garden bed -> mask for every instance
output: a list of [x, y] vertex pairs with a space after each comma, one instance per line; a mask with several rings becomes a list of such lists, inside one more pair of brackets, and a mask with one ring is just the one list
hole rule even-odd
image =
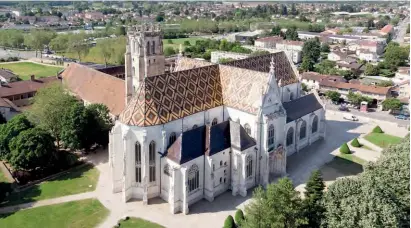
[[402, 139], [402, 138], [395, 136], [383, 133], [376, 133], [372, 132], [367, 135], [363, 138], [365, 139], [373, 144], [382, 148], [386, 148], [390, 145], [399, 143]]

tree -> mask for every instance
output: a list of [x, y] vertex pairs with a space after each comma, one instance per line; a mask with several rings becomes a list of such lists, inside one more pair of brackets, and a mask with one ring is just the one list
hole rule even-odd
[[319, 73], [322, 74], [334, 74], [339, 71], [335, 68], [336, 64], [334, 61], [328, 60], [326, 59], [315, 65], [314, 70]]
[[111, 118], [109, 113], [109, 109], [103, 104], [91, 104], [86, 107], [86, 110], [89, 121], [88, 120], [89, 125], [87, 129], [92, 137], [91, 138], [92, 142], [104, 147], [108, 146], [109, 140], [109, 133], [114, 124]]
[[402, 104], [400, 100], [396, 98], [388, 98], [386, 99], [382, 102], [383, 111], [384, 110], [399, 110], [402, 106]]
[[270, 54], [270, 52], [269, 51], [261, 50], [257, 50], [253, 52], [249, 55], [252, 56], [257, 56]]
[[235, 228], [236, 226], [234, 222], [234, 220], [232, 216], [230, 214], [226, 219], [224, 223], [224, 224], [223, 228]]
[[356, 147], [361, 147], [361, 145], [358, 140], [357, 138], [354, 138], [351, 143], [351, 146]]
[[118, 26], [116, 29], [115, 35], [116, 34], [118, 36], [122, 36], [126, 35], [126, 28], [123, 26]]
[[304, 207], [303, 212], [304, 210], [304, 216], [308, 219], [308, 223], [302, 226], [305, 227], [320, 227], [323, 220], [325, 216], [325, 209], [322, 201], [325, 187], [325, 186], [320, 170], [315, 170], [317, 171], [313, 171], [306, 185], [305, 190]]
[[297, 40], [299, 39], [298, 36], [297, 28], [294, 26], [290, 28], [287, 28], [287, 30], [285, 34], [285, 39], [288, 40]]
[[361, 102], [365, 101], [366, 102], [368, 103], [372, 101], [372, 99], [368, 97], [360, 95], [361, 94], [354, 93], [350, 91], [348, 95], [347, 96], [349, 102], [353, 105], [358, 107], [359, 105], [360, 107]]
[[371, 131], [374, 133], [384, 133], [380, 127], [378, 126], [377, 126]]
[[379, 67], [377, 66], [375, 66], [369, 63], [366, 64], [365, 73], [364, 71], [365, 75], [374, 76], [379, 75]]
[[68, 40], [68, 47], [67, 51], [69, 52], [73, 52], [77, 54], [79, 61], [80, 63], [81, 61], [81, 57], [86, 55], [89, 50], [89, 45], [88, 45], [86, 40], [84, 39], [86, 38], [84, 34], [82, 33], [78, 33], [80, 34], [71, 35]]
[[40, 51], [40, 56], [42, 59], [43, 48], [44, 50], [45, 46], [48, 46], [50, 42], [50, 41], [57, 35], [53, 32], [35, 30], [25, 37], [25, 39], [24, 43], [28, 46], [36, 50], [36, 58], [37, 56], [37, 51]]
[[309, 58], [309, 60], [315, 63], [317, 61], [320, 56], [321, 52], [320, 48], [320, 43], [318, 40], [314, 39], [310, 39], [304, 43], [302, 52], [303, 58], [305, 57]]
[[8, 159], [10, 155], [10, 149], [9, 144], [12, 139], [20, 134], [20, 132], [33, 128], [33, 126], [31, 122], [27, 119], [26, 115], [22, 114], [20, 114], [15, 116], [5, 124], [1, 124], [0, 127], [0, 158], [7, 160], [9, 160]]
[[52, 160], [54, 159], [54, 154], [55, 150], [54, 141], [53, 137], [47, 132], [39, 128], [30, 128], [22, 132], [11, 140], [10, 145], [11, 157], [10, 155], [9, 163], [16, 169], [32, 170], [38, 168], [44, 168], [52, 164]]
[[222, 64], [230, 62], [235, 60], [236, 59], [228, 58], [220, 58], [218, 61], [219, 64]]
[[275, 25], [272, 29], [271, 31], [271, 35], [280, 36], [281, 34], [281, 27], [279, 25]]
[[174, 48], [170, 46], [166, 47], [164, 50], [164, 54], [166, 57], [169, 56], [176, 54], [176, 52]]
[[304, 92], [309, 92], [309, 88], [308, 87], [305, 83], [301, 83], [302, 89]]
[[237, 227], [241, 227], [241, 225], [245, 219], [244, 216], [243, 211], [240, 209], [238, 209], [235, 214], [235, 220]]
[[68, 46], [69, 36], [71, 35], [59, 35], [57, 36], [51, 40], [49, 45], [51, 49], [52, 50], [58, 52], [62, 52], [67, 50]]
[[282, 178], [277, 183], [269, 184], [265, 193], [260, 187], [254, 192], [252, 204], [246, 206], [246, 212], [247, 218], [244, 223], [243, 227], [297, 227], [303, 224], [306, 224], [307, 220], [303, 215], [302, 208], [302, 201], [298, 193], [294, 188], [290, 179], [286, 178]]
[[347, 144], [348, 143], [343, 143], [340, 148], [339, 151], [343, 154], [350, 154], [351, 152]]
[[62, 118], [65, 114], [67, 107], [71, 107], [71, 105], [77, 101], [74, 97], [65, 92], [61, 84], [57, 83], [54, 83], [49, 85], [38, 90], [34, 98], [34, 102], [31, 109], [28, 112], [28, 117], [32, 122], [37, 124], [44, 129], [50, 132], [52, 136], [56, 139], [57, 147], [59, 147], [60, 143], [61, 136], [61, 132], [63, 125]]
[[165, 14], [162, 12], [158, 14], [155, 19], [157, 23], [158, 22], [163, 22], [165, 18]]
[[330, 47], [328, 43], [323, 43], [321, 46], [321, 52], [326, 52], [326, 53], [330, 52]]
[[73, 150], [77, 150], [85, 148], [88, 149], [91, 147], [92, 143], [90, 139], [92, 135], [87, 134], [90, 133], [85, 130], [89, 128], [89, 119], [85, 110], [86, 110], [83, 104], [78, 102], [74, 102], [76, 103], [72, 103], [70, 107], [67, 107], [67, 109], [62, 117], [61, 140], [64, 144], [64, 146], [69, 148]]
[[183, 44], [185, 45], [183, 46], [191, 46], [191, 43], [187, 40], [186, 41], [185, 40]]
[[105, 65], [107, 66], [108, 61], [111, 57], [114, 52], [115, 54], [115, 50], [114, 50], [112, 45], [111, 45], [113, 41], [110, 39], [105, 39], [99, 42], [98, 42], [95, 48], [96, 49], [97, 49], [100, 55], [103, 56]]
[[387, 66], [389, 66], [389, 68], [394, 69], [398, 66], [404, 65], [407, 60], [408, 60], [409, 56], [410, 46], [403, 47], [399, 46], [399, 44], [394, 42], [390, 42], [387, 46], [385, 50], [384, 57], [384, 61]]
[[377, 85], [381, 87], [389, 87], [394, 86], [394, 85], [393, 81], [389, 80], [387, 81], [380, 81]]
[[313, 71], [314, 69], [314, 63], [308, 56], [304, 56], [301, 64], [300, 69], [305, 72], [309, 71]]

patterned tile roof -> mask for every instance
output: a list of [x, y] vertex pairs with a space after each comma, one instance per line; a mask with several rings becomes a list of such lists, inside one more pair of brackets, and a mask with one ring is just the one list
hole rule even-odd
[[297, 82], [298, 80], [286, 55], [282, 52], [261, 56], [253, 57], [243, 60], [237, 60], [225, 65], [213, 65], [207, 62], [185, 58], [181, 58], [179, 69], [185, 70], [175, 72], [146, 78], [120, 116], [120, 121], [128, 125], [143, 126], [150, 126], [162, 124], [182, 118], [189, 115], [223, 105], [254, 114], [256, 114], [261, 104], [261, 94], [266, 89], [269, 78], [268, 74], [271, 58], [273, 55], [275, 63], [275, 71], [277, 80], [282, 80], [282, 85], [287, 85]]
[[276, 52], [278, 53], [273, 53], [265, 55], [257, 56], [239, 60], [232, 61], [227, 63], [223, 64], [224, 65], [232, 66], [241, 68], [251, 70], [268, 73], [269, 71], [272, 56], [274, 58], [275, 74], [278, 82], [281, 79], [282, 86], [292, 84], [297, 82], [298, 80], [296, 75], [292, 68], [291, 64], [288, 59], [284, 52]]

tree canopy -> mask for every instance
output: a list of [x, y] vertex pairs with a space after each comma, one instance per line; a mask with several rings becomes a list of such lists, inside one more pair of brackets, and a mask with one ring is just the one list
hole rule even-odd
[[383, 110], [397, 110], [401, 108], [402, 106], [402, 104], [400, 100], [396, 98], [389, 98], [385, 99], [382, 103]]
[[390, 68], [395, 68], [399, 66], [404, 65], [405, 61], [407, 61], [409, 57], [410, 47], [409, 45], [405, 47], [402, 47], [398, 45], [400, 44], [394, 42], [390, 42], [387, 46], [385, 50], [384, 57], [384, 61], [389, 67]]
[[5, 124], [1, 124], [0, 127], [0, 158], [7, 160], [10, 156], [10, 142], [13, 138], [17, 136], [23, 131], [33, 128], [33, 126], [31, 122], [27, 119], [26, 115], [22, 114], [20, 114], [15, 116], [9, 121]]

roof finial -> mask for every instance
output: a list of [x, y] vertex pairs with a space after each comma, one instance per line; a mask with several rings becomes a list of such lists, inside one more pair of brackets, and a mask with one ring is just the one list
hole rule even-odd
[[270, 65], [270, 72], [274, 72], [275, 67], [274, 64], [274, 58], [272, 55]]

